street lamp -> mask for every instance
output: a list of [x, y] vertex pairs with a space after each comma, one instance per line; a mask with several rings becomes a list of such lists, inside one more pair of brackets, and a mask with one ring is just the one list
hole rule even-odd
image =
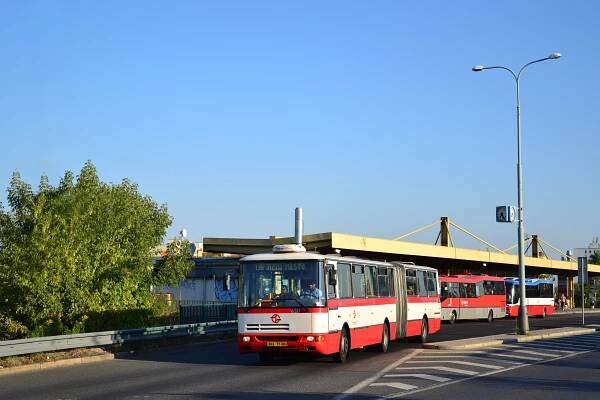
[[529, 330], [526, 302], [525, 277], [524, 248], [524, 223], [523, 200], [522, 175], [521, 154], [521, 137], [520, 114], [519, 83], [522, 72], [530, 65], [536, 63], [548, 60], [555, 60], [561, 57], [561, 53], [552, 53], [547, 57], [529, 62], [522, 67], [517, 74], [509, 68], [502, 66], [497, 66], [487, 67], [479, 65], [473, 67], [471, 71], [480, 72], [491, 69], [503, 69], [509, 72], [515, 80], [516, 86], [517, 133], [517, 155], [518, 205], [518, 248], [519, 270], [520, 294], [520, 299], [518, 323], [518, 334], [526, 334]]

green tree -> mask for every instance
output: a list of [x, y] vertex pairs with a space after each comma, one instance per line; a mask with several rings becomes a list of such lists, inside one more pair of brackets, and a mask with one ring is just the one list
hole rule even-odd
[[591, 258], [591, 263], [596, 265], [600, 265], [600, 251], [596, 251]]
[[[185, 243], [179, 243], [181, 251], [174, 248], [161, 262], [154, 262], [151, 252], [163, 240], [167, 228], [172, 222], [165, 205], [158, 206], [150, 197], [140, 194], [138, 186], [126, 179], [119, 184], [109, 184], [101, 182], [92, 163], [87, 161], [76, 180], [71, 172], [67, 171], [57, 187], [52, 187], [43, 176], [36, 192], [15, 172], [8, 188], [8, 212], [0, 207], [0, 317], [11, 323], [12, 331], [20, 332], [19, 326], [26, 326], [33, 335], [55, 334], [102, 328], [106, 329], [124, 327], [123, 325], [144, 323], [152, 314], [155, 299], [150, 290], [152, 285], [172, 284], [183, 279], [192, 265]], [[138, 318], [127, 320], [126, 315], [134, 315]]]

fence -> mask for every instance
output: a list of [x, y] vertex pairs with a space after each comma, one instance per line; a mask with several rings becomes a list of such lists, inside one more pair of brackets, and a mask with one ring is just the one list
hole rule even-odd
[[211, 303], [191, 301], [179, 301], [179, 323], [184, 324], [200, 323], [222, 321], [233, 320], [237, 320], [236, 303]]
[[94, 332], [81, 334], [53, 336], [16, 340], [0, 341], [0, 357], [70, 349], [86, 347], [93, 347], [127, 343], [136, 341], [161, 339], [174, 337], [195, 336], [219, 333], [232, 333], [237, 331], [236, 320], [224, 320], [217, 322], [209, 322], [194, 324], [188, 324], [114, 331]]

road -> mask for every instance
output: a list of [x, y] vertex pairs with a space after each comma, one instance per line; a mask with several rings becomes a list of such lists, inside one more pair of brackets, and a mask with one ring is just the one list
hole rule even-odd
[[[581, 337], [557, 339], [551, 343], [533, 343], [521, 348], [486, 349], [484, 353], [454, 354], [428, 353], [435, 350], [423, 350], [418, 343], [394, 342], [388, 354], [365, 351], [354, 351], [348, 364], [338, 365], [326, 358], [279, 362], [273, 365], [261, 365], [255, 355], [239, 355], [232, 341], [210, 344], [195, 344], [145, 352], [110, 361], [0, 377], [0, 399], [221, 399], [259, 399], [264, 400], [287, 399], [370, 399], [384, 396], [426, 399], [462, 397], [466, 399], [485, 396], [486, 400], [516, 396], [522, 391], [527, 392], [529, 398], [564, 398], [567, 391], [578, 391], [578, 399], [600, 391], [600, 333], [588, 338]], [[490, 324], [483, 322], [460, 322], [454, 325], [443, 325], [441, 333], [431, 337], [432, 342], [515, 331], [515, 320], [497, 320]], [[531, 328], [545, 328], [580, 325], [580, 315], [558, 315], [545, 319], [530, 319]], [[600, 313], [586, 316], [587, 323], [600, 325]], [[385, 377], [395, 375], [416, 375], [420, 377]], [[471, 371], [465, 375], [455, 370]], [[428, 375], [436, 377], [427, 379], [420, 375]]]

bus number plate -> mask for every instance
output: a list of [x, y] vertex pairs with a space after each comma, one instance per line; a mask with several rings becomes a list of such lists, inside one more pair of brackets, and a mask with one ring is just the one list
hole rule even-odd
[[267, 343], [267, 347], [287, 347], [288, 345], [288, 343], [284, 341], [268, 341]]

